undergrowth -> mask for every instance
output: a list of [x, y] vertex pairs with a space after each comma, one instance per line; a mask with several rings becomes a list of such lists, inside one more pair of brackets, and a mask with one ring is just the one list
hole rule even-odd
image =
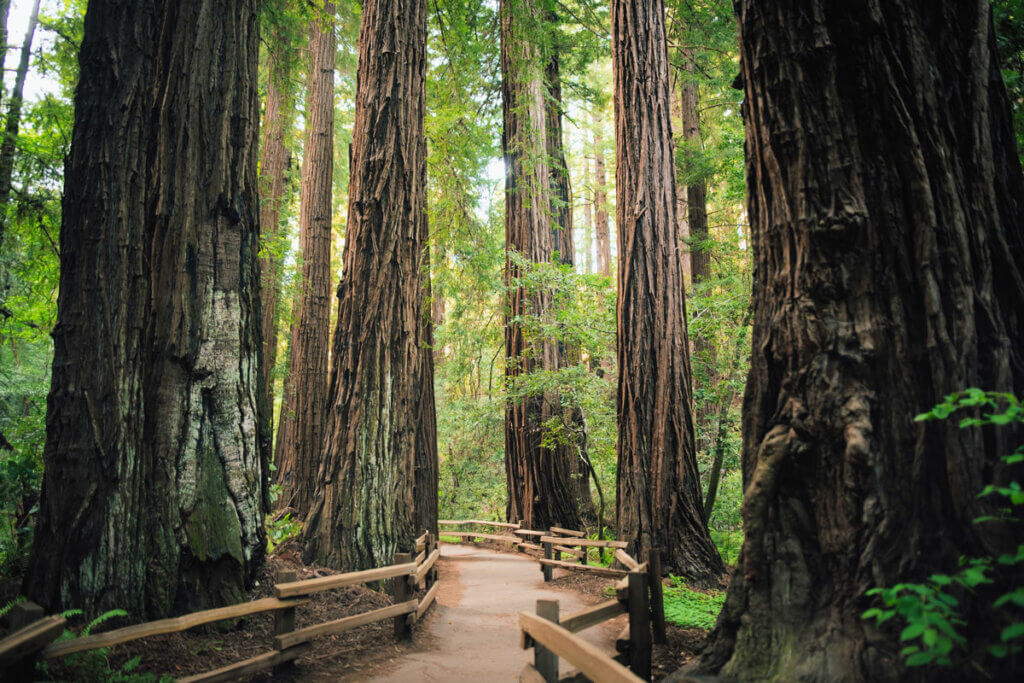
[[672, 585], [663, 588], [665, 620], [681, 628], [699, 628], [705, 630], [711, 630], [714, 626], [725, 599], [725, 593], [720, 591], [698, 592], [687, 587], [682, 579], [672, 576]]

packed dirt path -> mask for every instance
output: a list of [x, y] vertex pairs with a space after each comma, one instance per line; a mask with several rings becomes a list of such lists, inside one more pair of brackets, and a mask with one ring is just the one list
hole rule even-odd
[[[533, 650], [521, 650], [517, 615], [521, 611], [535, 612], [537, 599], [554, 599], [560, 602], [560, 612], [564, 617], [589, 605], [575, 591], [554, 589], [544, 582], [538, 564], [534, 558], [494, 552], [467, 546], [443, 545], [440, 561], [440, 585], [436, 604], [424, 622], [416, 627], [425, 637], [417, 637], [417, 645], [386, 668], [378, 670], [369, 680], [396, 683], [427, 681], [516, 681], [525, 664], [532, 661]], [[581, 632], [581, 636], [607, 652], [614, 652], [614, 637], [622, 626], [615, 620]], [[561, 666], [563, 673], [573, 667], [562, 661]]]

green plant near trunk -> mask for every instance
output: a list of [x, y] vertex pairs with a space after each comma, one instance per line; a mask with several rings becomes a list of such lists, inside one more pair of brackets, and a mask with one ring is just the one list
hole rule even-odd
[[[958, 651], [969, 651], [972, 645], [963, 629], [966, 624], [964, 614], [969, 610], [980, 610], [990, 615], [992, 623], [1000, 625], [999, 640], [988, 645], [987, 654], [998, 659], [1016, 655], [1024, 649], [1024, 587], [1020, 580], [1024, 559], [1024, 543], [1013, 552], [994, 557], [961, 557], [959, 571], [951, 574], [932, 574], [924, 583], [900, 583], [891, 587], [870, 589], [866, 595], [879, 597], [883, 605], [863, 612], [863, 619], [875, 619], [878, 626], [895, 617], [905, 624], [898, 639], [906, 644], [900, 652], [907, 667], [916, 667], [928, 665], [951, 666]], [[974, 409], [979, 415], [961, 419], [960, 428], [1024, 424], [1024, 410], [1019, 399], [1012, 394], [991, 392], [972, 388], [951, 395], [930, 411], [916, 417], [915, 421], [942, 420], [961, 410]], [[979, 494], [979, 498], [997, 496], [1005, 500], [996, 515], [987, 515], [974, 519], [975, 523], [1000, 523], [1018, 526], [1021, 518], [1014, 514], [1024, 503], [1024, 491], [1018, 481], [1013, 480], [1004, 485], [989, 484]], [[1002, 460], [1010, 469], [1024, 461], [1024, 444]]]

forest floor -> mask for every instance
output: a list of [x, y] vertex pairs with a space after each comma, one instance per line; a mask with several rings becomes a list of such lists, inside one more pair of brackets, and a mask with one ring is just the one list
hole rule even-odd
[[[440, 585], [435, 605], [415, 627], [410, 642], [395, 641], [391, 619], [335, 636], [318, 639], [310, 652], [285, 669], [256, 680], [296, 681], [516, 681], [523, 666], [533, 658], [532, 650], [521, 650], [517, 615], [521, 611], [534, 612], [537, 599], [558, 599], [562, 616], [607, 599], [611, 579], [557, 571], [553, 581], [545, 584], [535, 558], [468, 545], [443, 545], [438, 565]], [[104, 656], [52, 665], [49, 674], [55, 680], [74, 680], [91, 669], [93, 674], [116, 671], [135, 656], [141, 659], [133, 673], [146, 672], [177, 677], [206, 671], [265, 652], [271, 637], [271, 617], [262, 614], [227, 630], [203, 629], [149, 638], [113, 648]], [[390, 596], [362, 587], [349, 587], [320, 594], [299, 610], [297, 627], [322, 622], [390, 604]], [[680, 629], [668, 625], [669, 645], [656, 646], [653, 658], [654, 680], [659, 680], [686, 663], [703, 642], [705, 631]], [[252, 598], [269, 596], [277, 568], [295, 568], [303, 579], [334, 572], [299, 565], [296, 554], [283, 546], [267, 565]], [[625, 615], [582, 632], [583, 637], [608, 653], [614, 652], [614, 638], [626, 623]], [[571, 668], [563, 661], [563, 672]]]

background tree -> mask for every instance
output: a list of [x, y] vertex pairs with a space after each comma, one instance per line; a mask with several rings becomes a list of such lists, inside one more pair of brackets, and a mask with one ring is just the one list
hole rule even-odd
[[299, 236], [302, 259], [302, 271], [298, 310], [292, 333], [289, 374], [286, 380], [286, 400], [281, 409], [275, 458], [281, 492], [278, 507], [294, 507], [303, 517], [311, 506], [317, 480], [327, 408], [328, 349], [330, 341], [331, 279], [330, 269], [334, 124], [334, 72], [336, 45], [334, 24], [335, 6], [330, 0], [310, 23], [310, 45], [313, 61], [309, 73], [308, 124], [302, 171], [300, 195]]
[[666, 567], [700, 585], [719, 584], [724, 567], [707, 531], [695, 454], [683, 277], [677, 221], [668, 81], [668, 63], [663, 4], [615, 0], [612, 11], [618, 201], [616, 211], [619, 251], [618, 335], [619, 383], [618, 390], [619, 458], [617, 504], [619, 536], [629, 542], [631, 551], [641, 556], [654, 546], [663, 554]]
[[[360, 33], [357, 97], [352, 149], [348, 228], [329, 393], [329, 414], [316, 494], [304, 534], [306, 558], [331, 566], [358, 569], [389, 563], [397, 550], [410, 550], [415, 534], [414, 485], [415, 452], [420, 415], [418, 391], [424, 390], [423, 347], [424, 262], [427, 233], [425, 198], [424, 87], [426, 60], [426, 2], [397, 3], [393, 0], [377, 0], [364, 3]], [[400, 60], [395, 60], [397, 46], [402, 46]]]
[[[522, 263], [548, 263], [559, 246], [572, 253], [571, 231], [560, 227], [569, 225], [568, 181], [561, 144], [560, 102], [553, 99], [554, 88], [561, 89], [557, 66], [544, 57], [544, 35], [548, 29], [543, 7], [532, 0], [504, 0], [501, 4], [501, 56], [503, 104], [503, 150], [506, 162], [506, 191], [505, 214], [509, 302], [506, 323], [506, 382], [514, 388], [506, 409], [506, 470], [508, 494], [507, 518], [537, 529], [559, 524], [580, 528], [579, 489], [574, 479], [574, 459], [564, 446], [543, 443], [543, 424], [562, 411], [557, 392], [523, 391], [522, 382], [534, 369], [553, 370], [561, 366], [563, 351], [547, 337], [528, 337], [518, 319], [523, 314], [543, 315], [550, 305], [551, 293], [536, 289], [529, 298], [518, 280], [522, 273]], [[559, 128], [548, 132], [548, 122]]]
[[[985, 483], [1001, 476], [999, 458], [1021, 442], [949, 423], [914, 423], [913, 416], [939, 402], [944, 394], [972, 385], [1020, 394], [1024, 388], [1024, 274], [1024, 182], [1015, 150], [1009, 105], [999, 69], [989, 3], [888, 3], [883, 7], [819, 2], [800, 8], [744, 0], [738, 4], [748, 157], [747, 168], [755, 275], [752, 367], [744, 402], [743, 457], [746, 539], [724, 608], [703, 665], [737, 679], [900, 680], [897, 634], [862, 620], [867, 588], [914, 580], [957, 565], [959, 557], [1016, 546], [1020, 537], [1003, 537], [1006, 527], [971, 523], [990, 503], [975, 496]], [[999, 625], [968, 616], [973, 640]], [[951, 678], [977, 678], [979, 670], [966, 663]], [[986, 672], [995, 680], [1008, 672]]]
[[265, 459], [257, 439], [263, 416], [257, 412], [259, 343], [257, 153], [257, 38], [255, 2], [228, 2], [216, 12], [199, 2], [113, 2], [94, 0], [89, 4], [81, 52], [82, 78], [76, 98], [74, 139], [67, 165], [61, 240], [62, 268], [45, 456], [46, 470], [31, 569], [25, 578], [28, 595], [52, 609], [75, 606], [91, 612], [120, 606], [137, 619], [238, 599], [263, 558], [264, 542], [262, 493]]

